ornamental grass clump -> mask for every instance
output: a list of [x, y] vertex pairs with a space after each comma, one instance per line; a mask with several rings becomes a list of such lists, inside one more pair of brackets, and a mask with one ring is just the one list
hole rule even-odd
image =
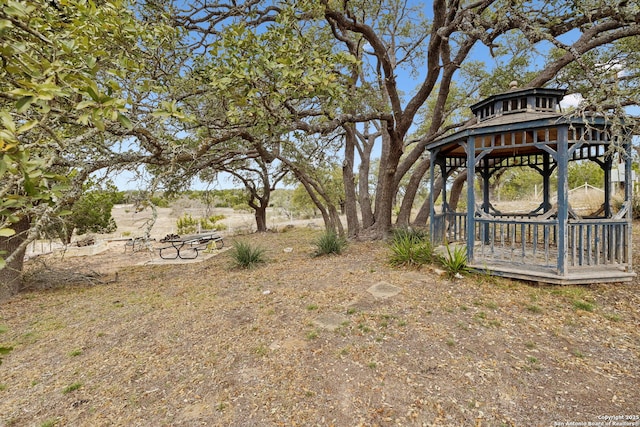
[[452, 251], [451, 246], [446, 245], [447, 254], [439, 256], [439, 260], [450, 278], [458, 277], [471, 271], [467, 264], [467, 250], [465, 246], [455, 246]]
[[391, 255], [389, 259], [390, 264], [394, 266], [402, 266], [419, 267], [425, 264], [430, 264], [433, 260], [433, 248], [428, 233], [418, 229], [403, 228], [394, 230], [392, 240], [390, 245], [391, 251]]
[[253, 246], [248, 243], [242, 242], [234, 242], [233, 247], [230, 252], [236, 268], [249, 269], [257, 266], [266, 262], [265, 249]]
[[346, 246], [348, 242], [344, 238], [339, 236], [333, 232], [326, 232], [319, 237], [315, 242], [316, 249], [313, 255], [317, 257], [318, 256], [329, 255], [331, 254], [340, 255]]

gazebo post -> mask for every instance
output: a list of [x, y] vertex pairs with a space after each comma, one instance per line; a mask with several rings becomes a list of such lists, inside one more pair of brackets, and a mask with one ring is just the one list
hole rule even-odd
[[447, 187], [448, 173], [446, 165], [446, 156], [445, 158], [441, 158], [439, 164], [441, 172], [441, 175], [443, 179], [443, 185], [441, 193], [442, 197], [442, 212], [445, 216], [445, 222], [447, 213], [448, 214], [449, 210], [447, 196]]
[[625, 181], [624, 185], [625, 193], [625, 200], [627, 203], [627, 207], [626, 218], [628, 226], [627, 227], [627, 245], [625, 245], [625, 257], [628, 271], [632, 271], [632, 258], [630, 249], [633, 239], [632, 227], [633, 217], [632, 212], [633, 198], [632, 152], [632, 143], [631, 138], [626, 138], [627, 140], [624, 145], [625, 165]]
[[550, 197], [550, 178], [552, 171], [550, 164], [550, 154], [546, 152], [542, 153], [543, 159], [543, 171], [542, 175], [543, 179], [543, 211], [544, 213], [548, 212], [551, 208]]
[[557, 140], [557, 187], [557, 207], [558, 235], [557, 248], [558, 252], [557, 261], [557, 268], [559, 276], [566, 276], [567, 271], [568, 247], [568, 214], [569, 210], [568, 201], [568, 126], [559, 126]]
[[611, 209], [611, 192], [612, 188], [611, 181], [611, 173], [613, 162], [613, 156], [607, 155], [601, 165], [604, 173], [604, 218], [611, 218], [612, 214]]
[[625, 201], [630, 202], [632, 201], [632, 161], [631, 146], [631, 142], [629, 139], [624, 145], [625, 167], [625, 178], [624, 187]]
[[465, 148], [467, 156], [467, 258], [468, 262], [472, 262], [474, 255], [475, 231], [475, 193], [474, 189], [475, 185], [475, 165], [476, 161], [475, 156], [475, 138], [471, 135], [463, 146]]
[[486, 157], [482, 159], [483, 163], [483, 166], [480, 173], [483, 180], [483, 204], [482, 206], [485, 213], [490, 213], [490, 202], [489, 185], [489, 181], [491, 176], [489, 163], [489, 159]]
[[[489, 159], [486, 157], [482, 159], [483, 166], [480, 169], [480, 175], [483, 180], [483, 198], [482, 211], [487, 214], [491, 213], [490, 212], [490, 203], [489, 184], [489, 180], [491, 176], [490, 168], [489, 163]], [[484, 230], [479, 238], [483, 239], [483, 244], [489, 244], [489, 239], [490, 233], [488, 227], [484, 227], [483, 226]]]

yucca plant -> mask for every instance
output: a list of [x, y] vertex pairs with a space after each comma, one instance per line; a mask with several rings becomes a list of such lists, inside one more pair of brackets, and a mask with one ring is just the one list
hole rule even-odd
[[457, 277], [455, 276], [468, 273], [470, 270], [467, 264], [467, 248], [464, 246], [456, 246], [452, 249], [447, 243], [446, 247], [447, 255], [439, 255], [439, 259], [449, 277]]
[[345, 239], [339, 236], [333, 232], [326, 232], [319, 237], [315, 242], [316, 249], [313, 256], [319, 256], [333, 254], [340, 255], [345, 248], [347, 243]]
[[258, 265], [266, 262], [265, 249], [259, 247], [255, 247], [245, 242], [241, 242], [234, 242], [233, 247], [230, 252], [234, 262], [234, 266], [238, 268], [247, 269], [255, 267]]
[[412, 266], [417, 267], [432, 262], [433, 258], [433, 248], [431, 242], [427, 233], [421, 230], [417, 230], [406, 228], [394, 230], [391, 245], [391, 255], [389, 261], [392, 266]]

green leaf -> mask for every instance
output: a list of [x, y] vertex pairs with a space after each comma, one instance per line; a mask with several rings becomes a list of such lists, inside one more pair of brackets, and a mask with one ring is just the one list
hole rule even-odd
[[100, 101], [99, 91], [95, 82], [91, 82], [90, 86], [89, 86], [85, 88], [86, 92], [90, 95], [93, 100], [97, 102], [101, 102]]
[[153, 117], [162, 118], [170, 117], [171, 115], [171, 114], [165, 111], [158, 110], [151, 113], [151, 114]]
[[11, 22], [11, 21], [4, 19], [0, 19], [0, 31], [13, 27], [13, 25]]
[[38, 120], [30, 120], [19, 128], [17, 131], [18, 134], [20, 134], [28, 131], [34, 127], [38, 124]]
[[105, 131], [105, 127], [104, 122], [100, 119], [96, 120], [95, 120], [93, 124], [100, 132]]
[[36, 193], [34, 184], [28, 175], [25, 172], [24, 177], [24, 187], [25, 191], [28, 196], [32, 196]]
[[122, 114], [118, 114], [118, 116], [117, 118], [121, 125], [130, 130], [133, 129], [133, 125], [129, 118]]
[[10, 16], [14, 16], [23, 18], [24, 16], [26, 19], [28, 12], [28, 8], [20, 3], [15, 1], [7, 1], [7, 5], [2, 7], [7, 8], [3, 11]]
[[16, 234], [15, 230], [8, 228], [4, 228], [0, 229], [0, 237], [8, 237], [12, 236]]
[[90, 106], [95, 106], [95, 101], [90, 101], [86, 100], [88, 101], [83, 101], [78, 103], [75, 108], [78, 110], [86, 108]]
[[25, 96], [21, 98], [16, 102], [16, 109], [18, 113], [22, 113], [23, 112], [35, 101], [35, 97], [33, 96]]
[[5, 268], [6, 264], [6, 261], [2, 258], [0, 256], [0, 270], [4, 268]]
[[[9, 142], [13, 142], [17, 141], [15, 137], [14, 133], [11, 132], [5, 129], [1, 130], [0, 131], [0, 141]], [[11, 148], [9, 147], [3, 146], [5, 147], [2, 147], [3, 151], [7, 151]]]
[[75, 40], [63, 40], [61, 43], [61, 45], [66, 52], [69, 53], [73, 52], [75, 49], [76, 45]]
[[9, 113], [5, 111], [1, 111], [0, 114], [0, 122], [1, 120], [3, 126], [12, 133], [15, 133], [16, 127], [15, 129], [15, 124], [12, 119]]
[[85, 114], [80, 115], [77, 120], [78, 123], [82, 125], [87, 125], [89, 122], [89, 113], [85, 113]]
[[[12, 95], [23, 96], [34, 96], [34, 91], [23, 88], [17, 88], [7, 92]], [[27, 82], [23, 82], [23, 84], [25, 83]]]

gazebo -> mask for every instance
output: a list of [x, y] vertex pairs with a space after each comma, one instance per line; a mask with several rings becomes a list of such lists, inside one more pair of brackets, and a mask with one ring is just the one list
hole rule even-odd
[[[559, 284], [577, 284], [630, 281], [635, 275], [632, 270], [631, 153], [631, 137], [618, 131], [603, 117], [597, 115], [573, 117], [561, 113], [560, 102], [565, 94], [565, 90], [540, 88], [518, 89], [513, 85], [509, 92], [492, 96], [472, 106], [475, 123], [436, 140], [427, 147], [431, 156], [430, 189], [430, 234], [434, 244], [466, 245], [468, 265], [473, 269], [496, 275], [537, 282]], [[526, 167], [536, 171], [541, 177], [541, 201], [533, 209], [504, 212], [495, 208], [490, 178], [512, 167]], [[593, 161], [604, 171], [604, 187], [601, 207], [583, 215], [571, 206], [568, 184], [568, 166], [571, 161]], [[464, 173], [466, 167], [466, 212], [452, 211], [447, 199], [447, 182], [454, 172]], [[622, 172], [623, 190], [618, 203], [613, 204], [612, 172]], [[436, 204], [435, 190], [437, 178], [444, 178], [440, 203]]]

